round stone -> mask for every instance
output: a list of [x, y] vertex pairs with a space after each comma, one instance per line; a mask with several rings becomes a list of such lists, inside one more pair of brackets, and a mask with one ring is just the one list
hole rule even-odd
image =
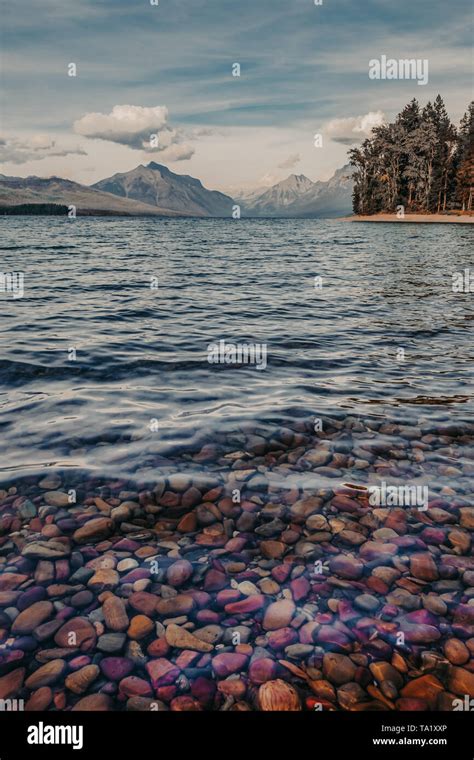
[[193, 565], [188, 561], [183, 559], [172, 564], [167, 571], [167, 582], [172, 586], [176, 588], [185, 584], [188, 579], [193, 575]]
[[26, 609], [17, 616], [12, 626], [12, 633], [17, 634], [27, 634], [31, 633], [41, 624], [50, 618], [54, 612], [53, 604], [49, 601], [38, 601]]
[[335, 653], [325, 653], [323, 660], [323, 672], [326, 678], [333, 684], [340, 685], [353, 681], [356, 671], [356, 667], [350, 658], [344, 655]]
[[268, 631], [276, 630], [287, 627], [290, 623], [293, 617], [296, 608], [294, 602], [288, 599], [281, 599], [269, 605], [265, 612], [263, 620], [263, 628]]

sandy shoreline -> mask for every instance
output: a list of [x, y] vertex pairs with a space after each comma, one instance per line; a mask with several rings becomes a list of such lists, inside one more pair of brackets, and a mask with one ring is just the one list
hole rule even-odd
[[393, 214], [385, 214], [380, 214], [364, 216], [355, 216], [341, 218], [340, 221], [361, 222], [418, 223], [439, 223], [474, 224], [474, 216], [465, 214], [461, 215], [433, 214], [406, 214], [404, 218], [400, 218]]

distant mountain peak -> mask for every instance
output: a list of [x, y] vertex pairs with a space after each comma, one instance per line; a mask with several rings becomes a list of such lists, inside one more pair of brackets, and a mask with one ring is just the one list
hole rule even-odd
[[246, 195], [242, 197], [245, 216], [292, 217], [310, 217], [343, 215], [350, 212], [352, 205], [352, 176], [353, 170], [350, 165], [345, 165], [336, 171], [332, 177], [326, 182], [321, 181], [313, 182], [303, 174], [298, 175], [293, 174], [269, 188], [260, 192]]
[[165, 166], [151, 160], [147, 165], [140, 165], [129, 172], [119, 173], [94, 184], [94, 188], [119, 196], [136, 200], [153, 206], [157, 206], [177, 212], [200, 216], [231, 217], [234, 203], [233, 199], [217, 191], [211, 191], [204, 187], [200, 180], [187, 175], [176, 174]]
[[299, 175], [293, 173], [289, 175], [288, 180], [292, 179], [298, 182], [312, 182], [307, 176], [303, 174], [299, 174]]
[[306, 176], [303, 174], [298, 175], [294, 174], [290, 174], [287, 178], [277, 183], [272, 187], [289, 188], [287, 189], [294, 188], [303, 192], [310, 188], [314, 183]]
[[162, 172], [166, 174], [173, 174], [169, 168], [164, 165], [158, 163], [154, 161], [152, 161], [147, 164], [144, 168]]

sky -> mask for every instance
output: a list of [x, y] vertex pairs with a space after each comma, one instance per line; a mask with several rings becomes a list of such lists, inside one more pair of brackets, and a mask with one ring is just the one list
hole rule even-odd
[[[470, 0], [323, 0], [320, 6], [313, 0], [157, 0], [88, 0], [42, 0], [34, 4], [19, 1], [3, 3], [0, 172], [12, 176], [60, 176], [87, 184], [152, 161], [163, 163], [173, 171], [198, 177], [210, 189], [232, 190], [272, 184], [295, 172], [313, 180], [326, 179], [347, 162], [347, 149], [369, 135], [372, 126], [394, 117], [413, 96], [423, 104], [440, 93], [453, 120], [458, 123], [472, 97], [472, 6]], [[414, 79], [369, 79], [369, 61], [383, 57], [398, 59], [413, 58], [429, 61], [429, 80], [421, 86]]]

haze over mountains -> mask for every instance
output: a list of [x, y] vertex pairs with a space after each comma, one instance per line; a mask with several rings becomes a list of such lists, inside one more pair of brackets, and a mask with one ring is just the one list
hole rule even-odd
[[338, 170], [330, 180], [314, 182], [304, 175], [292, 175], [271, 187], [260, 188], [251, 192], [234, 193], [234, 198], [218, 191], [208, 190], [199, 180], [187, 175], [176, 174], [163, 165], [152, 162], [145, 166], [141, 165], [128, 172], [119, 173], [98, 182], [90, 187], [56, 177], [46, 179], [35, 177], [19, 178], [0, 175], [0, 214], [2, 207], [10, 213], [15, 213], [15, 207], [28, 205], [28, 213], [35, 213], [35, 205], [39, 209], [41, 204], [56, 204], [63, 207], [75, 206], [78, 214], [144, 215], [175, 216], [219, 217], [231, 218], [234, 205], [241, 206], [241, 215], [245, 217], [334, 217], [351, 213], [352, 203], [352, 168], [348, 165]]
[[353, 184], [352, 177], [353, 168], [347, 165], [336, 171], [331, 180], [313, 182], [304, 175], [291, 175], [286, 179], [269, 188], [247, 194], [237, 195], [237, 199], [242, 205], [243, 216], [282, 217], [333, 217], [351, 213]]
[[246, 207], [255, 209], [268, 207], [279, 208], [284, 208], [296, 200], [312, 186], [313, 182], [303, 174], [299, 175], [291, 174], [285, 179], [269, 187], [259, 187], [249, 192], [243, 191], [234, 193], [234, 197], [242, 202]]

